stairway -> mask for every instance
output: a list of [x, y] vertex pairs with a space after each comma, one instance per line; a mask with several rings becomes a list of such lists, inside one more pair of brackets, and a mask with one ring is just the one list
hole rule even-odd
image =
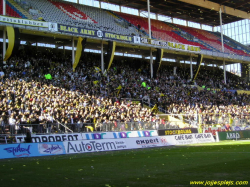
[[25, 19], [29, 19], [31, 20], [34, 18], [27, 12], [29, 11], [24, 10], [20, 5], [13, 0], [8, 0], [9, 3], [14, 7], [22, 14], [27, 18]]
[[[178, 34], [184, 38], [190, 41], [190, 39], [183, 34], [181, 34], [181, 30], [182, 32], [183, 30], [176, 26], [176, 25], [170, 23], [166, 23], [169, 25], [174, 29], [179, 31], [173, 31]], [[206, 47], [210, 50], [212, 51], [216, 51], [218, 52], [220, 51], [214, 48], [214, 47], [199, 39], [197, 42], [196, 40], [196, 42], [201, 44]], [[192, 38], [194, 37], [193, 35], [186, 31], [183, 32], [186, 32], [186, 35], [188, 35]]]

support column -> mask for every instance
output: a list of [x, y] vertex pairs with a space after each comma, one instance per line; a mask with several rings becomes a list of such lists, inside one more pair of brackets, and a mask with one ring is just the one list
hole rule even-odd
[[[2, 58], [4, 59], [6, 52], [6, 28], [4, 25], [3, 32], [3, 54]], [[4, 64], [6, 63], [4, 62], [3, 62]]]
[[224, 77], [224, 81], [226, 85], [226, 72], [225, 59], [223, 59], [223, 63]]
[[63, 53], [65, 57], [65, 44], [63, 44]]
[[153, 61], [152, 48], [150, 48], [150, 68], [151, 72], [150, 70], [151, 74], [151, 78], [153, 78]]
[[147, 4], [148, 14], [148, 21], [149, 35], [149, 39], [151, 39], [151, 26], [150, 13], [150, 0], [147, 0]]
[[105, 70], [104, 69], [104, 56], [103, 43], [104, 43], [102, 39], [101, 44], [101, 69], [103, 74]]
[[250, 81], [250, 66], [248, 64], [248, 80], [246, 81]]
[[[3, 32], [3, 54], [2, 58], [4, 59], [6, 52], [6, 28], [4, 25]], [[2, 3], [3, 8], [3, 12], [2, 12], [5, 17], [6, 13], [6, 0], [3, 0], [3, 5]], [[4, 64], [6, 63], [4, 62], [3, 62]]]
[[72, 37], [72, 65], [73, 67], [75, 56], [75, 51], [74, 50], [75, 46], [74, 41], [74, 37]]
[[193, 71], [192, 60], [192, 56], [190, 56], [190, 71], [191, 79], [193, 79]]
[[[151, 36], [152, 38], [151, 33], [151, 27], [150, 12], [150, 0], [147, 0], [147, 4], [148, 14], [148, 22], [149, 34], [149, 38], [151, 42]], [[151, 78], [153, 78], [153, 59], [152, 52], [152, 48], [150, 48], [150, 66]]]
[[225, 64], [224, 49], [223, 34], [222, 18], [222, 11], [220, 6], [219, 16], [220, 14], [220, 23], [221, 37], [221, 43], [223, 55], [223, 63], [224, 75], [224, 79], [225, 85], [227, 83], [226, 78], [226, 73]]

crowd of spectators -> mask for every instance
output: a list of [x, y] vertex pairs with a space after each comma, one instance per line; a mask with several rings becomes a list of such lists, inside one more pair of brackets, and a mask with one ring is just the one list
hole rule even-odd
[[[6, 64], [2, 64], [0, 71], [1, 78], [0, 87], [0, 95], [1, 99], [0, 106], [0, 122], [2, 134], [9, 124], [11, 133], [23, 132], [25, 128], [22, 124], [40, 124], [33, 127], [33, 131], [42, 133], [59, 132], [65, 127], [60, 125], [76, 124], [71, 126], [72, 130], [80, 132], [85, 124], [91, 126], [97, 130], [106, 130], [102, 128], [106, 124], [113, 124], [108, 130], [126, 130], [126, 124], [130, 124], [136, 122], [137, 126], [132, 127], [134, 130], [152, 128], [157, 128], [162, 124], [166, 124], [167, 122], [158, 118], [151, 109], [143, 107], [141, 102], [136, 103], [132, 100], [141, 100], [152, 107], [156, 104], [164, 113], [175, 114], [186, 114], [182, 118], [190, 125], [196, 127], [198, 123], [205, 124], [221, 124], [234, 122], [237, 125], [236, 121], [244, 120], [247, 124], [249, 120], [248, 116], [250, 109], [249, 105], [250, 97], [246, 94], [241, 95], [227, 90], [240, 88], [248, 89], [248, 85], [242, 82], [238, 77], [230, 75], [228, 84], [223, 83], [222, 71], [216, 68], [213, 70], [202, 69], [194, 85], [190, 83], [188, 71], [184, 68], [178, 67], [175, 75], [172, 66], [163, 66], [156, 78], [150, 78], [149, 68], [148, 63], [135, 59], [131, 62], [123, 60], [115, 61], [108, 73], [102, 74], [99, 69], [100, 65], [100, 60], [99, 56], [85, 53], [75, 72], [72, 71], [72, 63], [69, 56], [61, 54], [54, 54], [50, 51], [43, 53], [36, 52], [28, 55], [23, 51], [17, 57], [13, 57], [8, 60]], [[200, 90], [198, 86], [205, 85], [211, 89]], [[44, 74], [51, 74], [52, 79], [45, 79]], [[125, 124], [124, 126], [116, 125], [120, 123]]]

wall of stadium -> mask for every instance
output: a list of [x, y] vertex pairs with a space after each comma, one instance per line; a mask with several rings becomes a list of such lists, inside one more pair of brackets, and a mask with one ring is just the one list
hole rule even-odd
[[[67, 154], [84, 153], [92, 152], [109, 151], [124, 150], [131, 149], [159, 147], [165, 146], [184, 145], [189, 144], [200, 143], [215, 142], [212, 133], [195, 133], [191, 134], [183, 134], [164, 136], [147, 136], [124, 138], [118, 137], [120, 138], [93, 139], [69, 140], [69, 137], [60, 137], [68, 141], [54, 142], [28, 143], [6, 144], [0, 146], [0, 159], [12, 158], [29, 157], [46, 156]], [[50, 137], [46, 137], [47, 139]]]

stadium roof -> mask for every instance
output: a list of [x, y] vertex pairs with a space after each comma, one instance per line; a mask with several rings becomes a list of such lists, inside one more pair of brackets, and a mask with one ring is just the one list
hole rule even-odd
[[[220, 25], [219, 12], [221, 6], [223, 14], [223, 24], [225, 24], [241, 20], [242, 19], [250, 19], [250, 0], [209, 0], [211, 1], [205, 0], [151, 0], [150, 3], [151, 6], [150, 9], [151, 12], [171, 17], [199, 23], [212, 26], [216, 26]], [[147, 11], [147, 0], [97, 0], [103, 2], [108, 2], [114, 4], [128, 7], [138, 9], [141, 11]]]

